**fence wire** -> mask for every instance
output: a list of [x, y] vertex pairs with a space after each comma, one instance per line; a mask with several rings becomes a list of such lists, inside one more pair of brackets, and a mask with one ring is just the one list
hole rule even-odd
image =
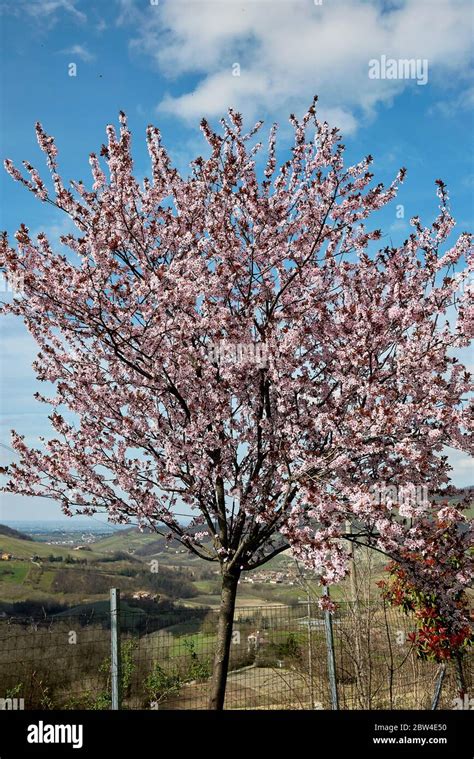
[[[77, 615], [59, 614], [39, 620], [12, 618], [0, 618], [0, 701], [9, 709], [14, 699], [23, 699], [25, 709], [111, 709], [110, 612]], [[238, 607], [235, 614], [225, 701], [225, 709], [331, 709], [331, 696], [328, 669], [328, 642], [323, 613], [314, 602], [292, 605]], [[119, 614], [121, 646], [121, 707], [125, 709], [208, 709], [218, 614], [216, 610], [180, 607], [157, 613], [127, 606]], [[440, 665], [419, 660], [407, 636], [415, 628], [410, 618], [380, 602], [374, 605], [341, 603], [332, 618], [337, 693], [340, 709], [430, 709]], [[447, 667], [438, 708], [456, 709], [458, 691], [454, 666]], [[472, 693], [472, 671], [466, 658], [463, 663], [466, 691]]]

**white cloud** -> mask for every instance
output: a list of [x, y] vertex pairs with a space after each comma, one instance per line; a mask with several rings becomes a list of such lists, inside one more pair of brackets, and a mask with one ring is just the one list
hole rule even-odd
[[95, 60], [95, 55], [89, 51], [85, 45], [76, 44], [59, 52], [76, 57], [87, 63], [89, 63]]
[[38, 23], [44, 23], [48, 25], [54, 24], [58, 19], [59, 11], [64, 11], [69, 14], [76, 20], [83, 23], [87, 20], [86, 14], [77, 8], [77, 4], [76, 0], [22, 0], [18, 2], [3, 3], [0, 9], [16, 15], [25, 14], [31, 17]]
[[[371, 115], [378, 104], [390, 101], [408, 87], [417, 87], [413, 80], [371, 80], [368, 76], [368, 60], [381, 57], [427, 59], [429, 63], [429, 82], [441, 83], [443, 77], [464, 76], [470, 58], [470, 0], [406, 0], [390, 5], [384, 0], [325, 0], [321, 6], [306, 0], [176, 0], [144, 9], [130, 0], [121, 0], [119, 23], [133, 26], [131, 51], [147, 54], [170, 80], [187, 73], [199, 77], [195, 85], [180, 95], [165, 95], [158, 108], [193, 122], [202, 115], [219, 116], [230, 106], [242, 110], [247, 117], [261, 116], [262, 112], [299, 111], [306, 107], [315, 93], [320, 95], [322, 114], [349, 132], [354, 130], [359, 119]], [[233, 63], [240, 63], [241, 77], [232, 75]]]
[[104, 31], [108, 28], [108, 26], [104, 19], [100, 18], [95, 27], [95, 31], [98, 33], [102, 33]]
[[451, 479], [454, 485], [461, 487], [472, 486], [474, 483], [474, 459], [466, 453], [450, 448], [445, 448], [444, 455], [448, 455], [449, 462], [453, 469], [451, 473]]
[[389, 231], [394, 234], [399, 233], [403, 233], [407, 234], [409, 230], [409, 226], [408, 223], [402, 220], [398, 220], [394, 222], [389, 226]]
[[58, 211], [54, 220], [51, 219], [45, 223], [39, 225], [31, 230], [31, 238], [36, 238], [39, 233], [45, 234], [53, 249], [62, 247], [61, 236], [77, 233], [77, 228], [71, 217], [62, 211]]
[[461, 113], [471, 111], [474, 107], [474, 86], [468, 86], [454, 97], [450, 97], [439, 101], [429, 108], [428, 113], [431, 116], [436, 116], [439, 114], [446, 118], [458, 118]]

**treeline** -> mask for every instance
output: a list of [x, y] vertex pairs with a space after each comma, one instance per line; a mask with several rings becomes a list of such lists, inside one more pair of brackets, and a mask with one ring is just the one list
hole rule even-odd
[[65, 567], [57, 570], [54, 576], [51, 587], [53, 592], [59, 593], [89, 595], [106, 594], [114, 583], [111, 575], [90, 569], [80, 572]]
[[[85, 566], [88, 562], [86, 558], [78, 558], [68, 555], [64, 557], [60, 555], [51, 554], [46, 557], [45, 560], [51, 563], [59, 563], [63, 562], [70, 565], [75, 564]], [[42, 561], [41, 557], [37, 556], [33, 556], [32, 559]]]
[[159, 565], [157, 573], [148, 569], [127, 567], [109, 572], [100, 569], [90, 568], [81, 572], [63, 566], [56, 571], [52, 584], [52, 590], [57, 593], [91, 595], [106, 594], [113, 585], [117, 583], [117, 577], [123, 578], [118, 584], [127, 592], [142, 590], [170, 598], [175, 600], [195, 597], [200, 593], [194, 586], [186, 570], [163, 568]]
[[[132, 630], [140, 634], [148, 634], [163, 629], [185, 624], [188, 632], [196, 632], [200, 630], [204, 619], [209, 613], [209, 608], [189, 608], [179, 606], [169, 599], [154, 601], [150, 599], [134, 599], [124, 593], [121, 606], [120, 623], [123, 631]], [[85, 603], [79, 606], [62, 602], [29, 600], [14, 602], [0, 602], [0, 624], [14, 617], [18, 624], [26, 625], [34, 620], [41, 628], [72, 618], [81, 626], [95, 625], [102, 628], [110, 628], [110, 617], [108, 603], [104, 601]], [[67, 615], [71, 611], [71, 618]]]
[[142, 570], [135, 575], [135, 579], [143, 589], [149, 590], [166, 595], [167, 597], [176, 599], [183, 598], [190, 598], [200, 595], [190, 579], [187, 571], [182, 569], [175, 569], [163, 568], [159, 566], [158, 571]]
[[38, 618], [50, 616], [67, 610], [71, 606], [64, 602], [56, 601], [53, 597], [52, 599], [38, 601], [40, 600], [27, 599], [19, 601], [10, 602], [0, 601], [0, 615], [10, 617], [29, 617]]
[[126, 561], [130, 563], [140, 563], [139, 559], [132, 555], [124, 551], [115, 551], [109, 555], [105, 555], [99, 559], [95, 559], [89, 563], [93, 564], [112, 563], [123, 561]]
[[179, 606], [169, 599], [160, 600], [156, 602], [149, 599], [141, 599], [137, 600], [124, 596], [123, 600], [126, 605], [146, 614], [123, 614], [124, 627], [127, 627], [131, 616], [134, 621], [133, 628], [141, 634], [147, 634], [167, 628], [186, 625], [186, 630], [189, 634], [200, 631], [204, 620], [209, 613], [209, 608], [192, 608]]

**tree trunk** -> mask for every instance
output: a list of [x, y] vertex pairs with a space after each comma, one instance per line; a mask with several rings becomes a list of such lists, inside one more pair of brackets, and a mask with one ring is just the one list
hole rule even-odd
[[221, 598], [218, 623], [217, 636], [209, 706], [210, 710], [222, 710], [224, 706], [226, 683], [229, 662], [236, 594], [240, 573], [238, 569], [231, 572], [223, 572], [222, 577]]

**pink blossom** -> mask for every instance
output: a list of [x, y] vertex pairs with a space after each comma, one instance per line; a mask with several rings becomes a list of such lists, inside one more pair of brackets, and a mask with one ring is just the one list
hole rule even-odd
[[[101, 155], [91, 154], [92, 188], [78, 182], [66, 189], [58, 172], [55, 142], [38, 123], [36, 131], [51, 174], [52, 194], [34, 167], [27, 163], [28, 179], [7, 159], [7, 173], [43, 200], [51, 200], [73, 221], [77, 231], [62, 238], [69, 255], [54, 251], [43, 233], [33, 240], [26, 225], [18, 228], [13, 246], [5, 233], [0, 239], [0, 263], [7, 276], [24, 272], [24, 296], [2, 306], [2, 312], [22, 318], [39, 347], [34, 369], [38, 378], [55, 384], [52, 398], [37, 394], [38, 401], [51, 405], [51, 438], [33, 449], [15, 432], [11, 441], [21, 460], [7, 468], [6, 491], [56, 499], [67, 513], [106, 510], [112, 521], [164, 527], [189, 550], [227, 571], [249, 569], [291, 545], [293, 554], [318, 572], [324, 584], [338, 582], [347, 575], [350, 541], [371, 546], [403, 564], [418, 587], [435, 592], [454, 619], [458, 614], [454, 600], [472, 576], [468, 565], [450, 569], [447, 555], [421, 568], [408, 551], [429, 555], [443, 528], [461, 557], [468, 534], [462, 508], [442, 507], [438, 515], [445, 527], [436, 527], [432, 505], [373, 498], [373, 487], [383, 483], [396, 489], [410, 482], [436, 493], [449, 482], [449, 466], [441, 451], [445, 445], [472, 452], [471, 376], [452, 352], [467, 345], [474, 323], [468, 291], [459, 296], [459, 284], [472, 267], [472, 238], [465, 233], [447, 245], [453, 226], [445, 185], [438, 183], [439, 213], [430, 227], [414, 216], [411, 236], [399, 247], [375, 247], [382, 233], [373, 227], [372, 214], [393, 200], [406, 173], [402, 169], [388, 187], [373, 182], [371, 155], [346, 168], [338, 131], [318, 120], [314, 102], [302, 120], [290, 118], [295, 135], [291, 158], [279, 168], [276, 161], [276, 126], [271, 131], [261, 180], [256, 157], [262, 146], [252, 141], [262, 122], [245, 134], [241, 115], [231, 110], [217, 134], [204, 119], [201, 126], [210, 156], [194, 160], [190, 178], [175, 171], [156, 127], [146, 129], [151, 175], [140, 184], [134, 176], [130, 133], [123, 113], [118, 131], [110, 125]], [[219, 345], [265, 345], [265, 360], [219, 360], [212, 348]], [[198, 533], [182, 524], [177, 513], [182, 502], [203, 521]], [[453, 325], [445, 322], [448, 309], [456, 312]]]

